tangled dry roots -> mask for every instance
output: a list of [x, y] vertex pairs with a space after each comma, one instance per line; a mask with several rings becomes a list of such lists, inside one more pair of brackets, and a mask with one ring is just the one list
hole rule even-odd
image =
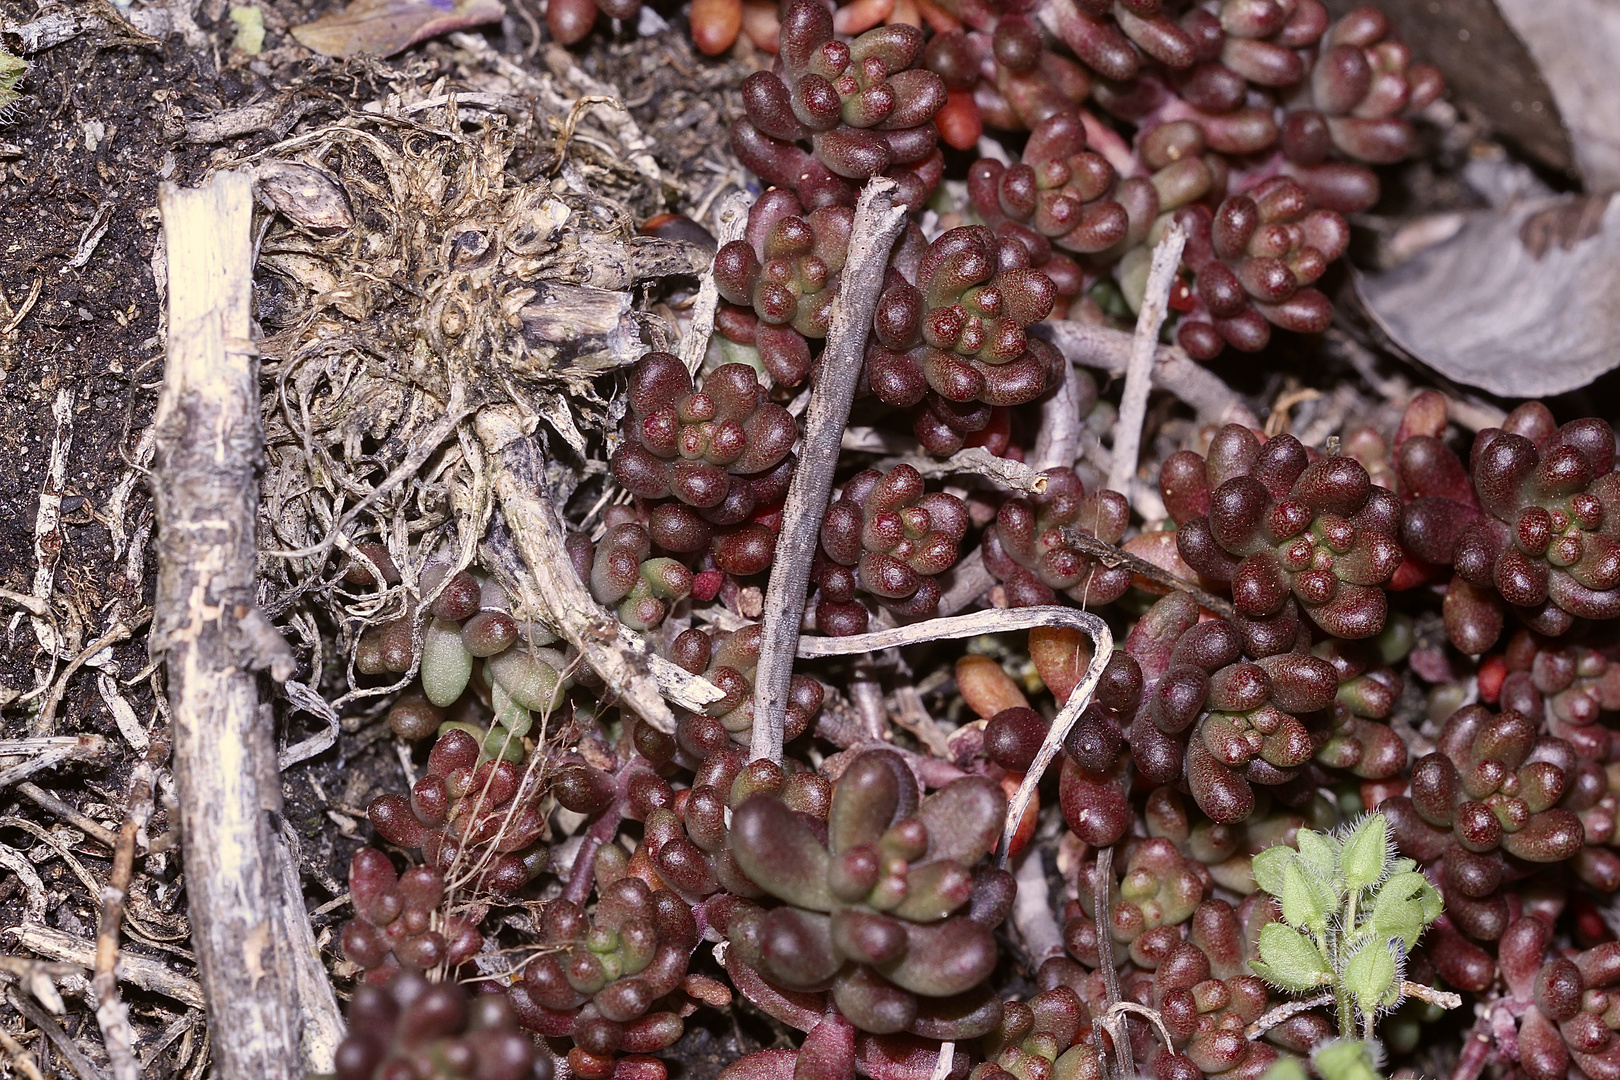
[[256, 280], [266, 383], [267, 465], [263, 547], [280, 550], [264, 569], [273, 584], [267, 607], [299, 630], [319, 669], [319, 612], [343, 612], [345, 652], [359, 629], [403, 613], [402, 591], [344, 587], [340, 573], [353, 540], [374, 537], [386, 546], [407, 589], [419, 585], [410, 552], [451, 551], [464, 567], [489, 520], [492, 499], [470, 418], [485, 405], [516, 403], [547, 447], [553, 498], [566, 501], [580, 475], [570, 464], [588, 458], [612, 419], [598, 377], [633, 363], [644, 350], [630, 291], [639, 281], [700, 272], [708, 256], [691, 244], [635, 235], [635, 218], [663, 199], [655, 178], [633, 168], [615, 129], [552, 91], [530, 115], [404, 102], [390, 113], [366, 113], [287, 139], [259, 157], [260, 188], [280, 213], [262, 227]]

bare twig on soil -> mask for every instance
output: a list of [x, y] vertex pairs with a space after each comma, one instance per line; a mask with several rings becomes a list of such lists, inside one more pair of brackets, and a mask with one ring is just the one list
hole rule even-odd
[[[1194, 361], [1180, 347], [1158, 346], [1152, 370], [1152, 386], [1170, 393], [1193, 408], [1202, 420], [1215, 423], [1238, 422], [1258, 426], [1258, 420], [1237, 395], [1214, 374]], [[1051, 320], [1033, 327], [1032, 331], [1045, 336], [1073, 363], [1119, 375], [1126, 373], [1133, 337], [1123, 331], [1066, 320]]]
[[30, 781], [26, 781], [16, 785], [16, 790], [42, 808], [84, 832], [91, 838], [111, 849], [115, 847], [118, 838], [116, 833], [76, 809], [58, 797]]
[[93, 986], [97, 999], [96, 1013], [114, 1080], [139, 1080], [141, 1073], [133, 1052], [134, 1037], [129, 1024], [128, 1011], [119, 994], [116, 971], [120, 950], [120, 933], [133, 874], [137, 840], [152, 815], [157, 768], [168, 758], [169, 748], [166, 737], [159, 735], [129, 776], [126, 813], [119, 834], [108, 879], [101, 892], [101, 913], [97, 935]]
[[12, 1065], [28, 1080], [45, 1080], [32, 1055], [5, 1030], [0, 1027], [0, 1045], [10, 1057]]
[[[118, 973], [123, 980], [149, 992], [161, 994], [189, 1007], [200, 1009], [206, 1007], [202, 989], [196, 981], [174, 972], [166, 963], [145, 957], [124, 953], [118, 960]], [[91, 943], [45, 925], [26, 921], [5, 931], [15, 936], [19, 946], [33, 953], [87, 969], [95, 967], [96, 947]]]
[[1191, 596], [1203, 607], [1225, 619], [1235, 619], [1238, 615], [1231, 601], [1212, 595], [1195, 584], [1186, 581], [1150, 562], [1114, 546], [1078, 529], [1065, 528], [1062, 533], [1064, 542], [1073, 546], [1111, 568], [1123, 566], [1162, 585]]
[[276, 855], [282, 925], [298, 1004], [303, 1061], [306, 1071], [314, 1076], [333, 1073], [336, 1052], [345, 1032], [342, 1015], [333, 992], [331, 980], [322, 962], [305, 902], [299, 868], [299, 847], [296, 833], [287, 821], [281, 820]]
[[1025, 855], [1015, 874], [1018, 887], [1015, 897], [1012, 919], [1029, 955], [1032, 970], [1038, 970], [1047, 959], [1064, 955], [1065, 949], [1060, 928], [1050, 902], [1044, 863], [1039, 849], [1030, 849]]
[[106, 753], [106, 740], [94, 735], [80, 735], [45, 738], [29, 738], [0, 741], [0, 760], [24, 758], [21, 762], [0, 770], [0, 789], [43, 770], [71, 760], [100, 760]]
[[938, 606], [938, 614], [943, 617], [956, 614], [977, 600], [997, 583], [984, 563], [982, 549], [976, 548], [947, 572], [945, 589]]
[[1128, 495], [1136, 473], [1159, 333], [1167, 316], [1169, 296], [1187, 239], [1185, 230], [1172, 222], [1154, 249], [1146, 287], [1131, 345], [1120, 409], [1114, 430], [1112, 463], [1108, 478], [1108, 488]]
[[277, 929], [272, 842], [266, 811], [279, 805], [280, 784], [253, 668], [285, 665], [291, 654], [274, 652], [263, 630], [274, 632], [256, 607], [258, 476], [263, 443], [256, 351], [251, 339], [252, 181], [244, 174], [222, 171], [206, 187], [184, 190], [165, 184], [159, 196], [169, 268], [168, 350], [163, 391], [155, 421], [157, 450], [152, 479], [159, 526], [159, 576], [150, 649], [166, 659], [192, 937], [208, 1002], [208, 1021], [218, 1075], [224, 1080], [296, 1080], [302, 1076], [287, 963]]
[[905, 221], [905, 207], [893, 204], [894, 182], [879, 178], [867, 183], [857, 205], [849, 248], [825, 348], [805, 418], [799, 459], [788, 492], [763, 614], [760, 660], [756, 672], [751, 757], [780, 762], [789, 685], [816, 541], [831, 492], [841, 441], [864, 358], [866, 341], [891, 248]]
[[126, 621], [122, 616], [122, 604], [117, 607], [108, 630], [78, 653], [57, 677], [39, 712], [31, 725], [31, 733], [38, 737], [52, 736], [55, 729], [55, 714], [66, 691], [69, 680], [87, 662], [105, 648], [126, 640], [151, 618], [151, 610], [145, 610]]
[[[681, 344], [680, 357], [689, 372], [696, 376], [702, 365], [712, 336], [714, 319], [720, 301], [712, 261], [710, 267], [704, 274], [691, 311], [691, 321], [686, 335]], [[716, 213], [718, 226], [717, 243], [721, 247], [744, 236], [751, 201], [745, 192], [735, 192], [724, 200]]]
[[80, 1080], [102, 1080], [102, 1074], [89, 1060], [60, 1024], [37, 1005], [9, 987], [5, 995], [8, 1003], [44, 1033]]

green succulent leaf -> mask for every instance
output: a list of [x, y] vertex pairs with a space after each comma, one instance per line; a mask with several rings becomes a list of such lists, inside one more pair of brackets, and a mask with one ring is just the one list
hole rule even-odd
[[1332, 981], [1332, 971], [1316, 945], [1306, 936], [1280, 923], [1268, 923], [1261, 930], [1259, 938], [1259, 960], [1251, 961], [1251, 967], [1258, 976], [1283, 989], [1301, 993], [1311, 991]]
[[1308, 1080], [1308, 1074], [1299, 1058], [1288, 1056], [1278, 1057], [1262, 1076], [1260, 1080]]
[[1377, 883], [1383, 876], [1389, 860], [1387, 819], [1381, 814], [1372, 814], [1365, 817], [1345, 840], [1340, 852], [1339, 864], [1347, 889], [1358, 892]]
[[1344, 986], [1354, 998], [1359, 1009], [1365, 1014], [1373, 1014], [1381, 1004], [1385, 1004], [1395, 986], [1396, 976], [1396, 962], [1387, 944], [1381, 941], [1373, 941], [1352, 956], [1345, 966], [1343, 977]]

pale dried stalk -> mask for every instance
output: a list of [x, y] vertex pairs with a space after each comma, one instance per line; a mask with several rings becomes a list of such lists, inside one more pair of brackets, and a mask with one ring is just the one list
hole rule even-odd
[[964, 474], [981, 476], [1002, 487], [1028, 494], [1043, 495], [1048, 487], [1048, 478], [1037, 469], [1016, 460], [995, 455], [982, 447], [969, 447], [943, 460], [912, 456], [887, 459], [880, 463], [881, 468], [887, 469], [899, 464], [909, 465], [925, 478]]
[[1058, 386], [1040, 405], [1040, 424], [1035, 444], [1029, 460], [1029, 467], [1036, 471], [1043, 471], [1050, 468], [1065, 468], [1073, 465], [1077, 456], [1080, 442], [1081, 422], [1075, 374], [1070, 363], [1064, 362], [1062, 380]]
[[[1157, 348], [1151, 372], [1153, 387], [1170, 393], [1194, 409], [1202, 421], [1213, 423], [1233, 422], [1258, 425], [1257, 418], [1243, 403], [1240, 397], [1214, 374], [1193, 360], [1178, 346], [1161, 345]], [[1065, 320], [1049, 320], [1030, 328], [1031, 332], [1047, 338], [1074, 364], [1105, 371], [1113, 375], [1124, 375], [1128, 366], [1133, 338], [1130, 334], [1107, 327]]]
[[1328, 992], [1310, 998], [1285, 1002], [1269, 1010], [1245, 1029], [1245, 1037], [1252, 1041], [1261, 1038], [1266, 1032], [1296, 1015], [1314, 1008], [1332, 1004], [1334, 1000], [1334, 993]]
[[1068, 627], [1081, 630], [1092, 640], [1093, 654], [1085, 674], [1058, 713], [1041, 748], [1009, 805], [998, 853], [997, 867], [1005, 867], [1013, 835], [1044, 773], [1060, 749], [1070, 729], [1089, 704], [1114, 648], [1112, 632], [1105, 622], [1093, 614], [1064, 606], [1038, 606], [1012, 609], [992, 609], [964, 615], [936, 618], [915, 624], [845, 637], [798, 638], [797, 656], [802, 659], [846, 655], [926, 642], [1029, 629], [1037, 626]]
[[865, 185], [856, 208], [849, 249], [816, 382], [805, 415], [799, 458], [786, 498], [763, 614], [760, 660], [755, 674], [751, 758], [781, 762], [789, 685], [819, 529], [831, 494], [834, 472], [856, 385], [863, 367], [866, 342], [891, 248], [905, 221], [906, 207], [893, 205], [894, 182], [877, 177]]
[[120, 934], [132, 879], [137, 842], [153, 812], [157, 769], [169, 755], [168, 740], [160, 733], [150, 744], [147, 752], [131, 773], [127, 788], [127, 807], [114, 852], [111, 870], [101, 893], [102, 906], [97, 935], [93, 986], [97, 998], [96, 1013], [114, 1080], [139, 1080], [141, 1073], [133, 1052], [134, 1037], [129, 1023], [128, 1011], [119, 994], [116, 970], [120, 951]]
[[[492, 456], [493, 486], [521, 566], [513, 568], [500, 550], [491, 550], [492, 561], [516, 587], [522, 604], [541, 614], [603, 680], [609, 694], [660, 731], [673, 734], [676, 722], [652, 674], [651, 649], [634, 634], [620, 634], [618, 620], [598, 605], [576, 573], [565, 549], [565, 528], [553, 504], [541, 494], [544, 475], [537, 450], [525, 431], [522, 415], [512, 406], [496, 406], [482, 409], [475, 420], [478, 435]], [[701, 712], [705, 701], [676, 699], [684, 707]], [[492, 540], [485, 547], [500, 547]]]
[[1115, 491], [1129, 495], [1129, 486], [1136, 473], [1159, 333], [1168, 314], [1168, 301], [1187, 239], [1185, 230], [1178, 224], [1171, 223], [1154, 249], [1144, 297], [1140, 309], [1130, 352], [1120, 410], [1114, 431], [1112, 463], [1107, 486]]
[[[118, 973], [122, 980], [149, 992], [161, 994], [191, 1008], [202, 1009], [206, 1007], [202, 988], [197, 982], [173, 971], [164, 962], [129, 954], [122, 954], [118, 961]], [[8, 935], [14, 935], [19, 946], [30, 952], [84, 968], [94, 968], [97, 952], [91, 943], [42, 924], [26, 921], [7, 930]]]
[[[719, 300], [718, 288], [712, 263], [701, 279], [699, 290], [692, 307], [689, 328], [680, 348], [680, 358], [689, 372], [695, 377], [700, 370], [708, 350]], [[716, 213], [718, 228], [717, 240], [719, 247], [743, 238], [751, 201], [745, 192], [735, 192], [724, 200]]]
[[157, 448], [152, 481], [159, 525], [159, 574], [150, 649], [166, 659], [191, 927], [204, 991], [217, 1075], [223, 1080], [300, 1080], [302, 1074], [288, 969], [277, 929], [268, 810], [278, 806], [280, 790], [269, 726], [260, 707], [254, 667], [273, 666], [286, 679], [291, 653], [254, 606], [257, 562], [255, 535], [263, 438], [255, 345], [251, 342], [252, 182], [244, 173], [221, 172], [205, 187], [187, 190], [164, 184], [158, 195], [170, 270], [166, 379], [155, 422]]

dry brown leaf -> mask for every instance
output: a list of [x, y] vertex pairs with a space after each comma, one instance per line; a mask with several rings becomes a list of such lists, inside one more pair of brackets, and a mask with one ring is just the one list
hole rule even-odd
[[328, 56], [345, 57], [366, 53], [389, 56], [421, 41], [449, 32], [500, 21], [504, 12], [502, 0], [355, 0], [343, 10], [306, 24], [292, 28], [291, 33], [304, 46]]
[[1455, 236], [1386, 273], [1358, 278], [1357, 288], [1370, 314], [1398, 345], [1451, 380], [1508, 397], [1542, 397], [1577, 389], [1620, 364], [1620, 198], [1569, 196], [1531, 201], [1504, 211], [1469, 214]]

